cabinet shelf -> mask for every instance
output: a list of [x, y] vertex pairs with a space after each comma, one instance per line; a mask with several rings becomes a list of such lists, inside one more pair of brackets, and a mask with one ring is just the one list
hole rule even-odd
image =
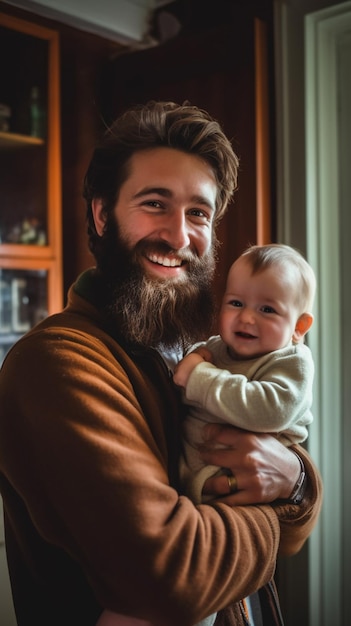
[[0, 150], [11, 150], [21, 148], [28, 146], [37, 146], [44, 145], [44, 140], [40, 138], [30, 136], [17, 133], [9, 132], [4, 132], [0, 131]]
[[26, 259], [29, 261], [31, 259], [48, 259], [52, 258], [52, 253], [49, 246], [45, 245], [29, 244], [31, 245], [16, 243], [0, 243], [0, 267], [11, 267], [13, 263], [13, 258]]

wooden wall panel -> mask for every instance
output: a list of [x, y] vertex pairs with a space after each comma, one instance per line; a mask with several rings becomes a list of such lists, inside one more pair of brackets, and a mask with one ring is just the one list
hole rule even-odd
[[[270, 101], [270, 74], [268, 70], [270, 17], [257, 28], [254, 7], [236, 8], [229, 21], [199, 30], [186, 29], [174, 38], [157, 47], [120, 56], [107, 66], [102, 77], [102, 98], [105, 103], [105, 117], [109, 123], [122, 111], [131, 104], [145, 102], [149, 99], [162, 99], [180, 102], [188, 100], [193, 104], [206, 109], [220, 122], [227, 135], [232, 139], [233, 146], [240, 159], [239, 187], [232, 203], [218, 230], [218, 235], [221, 242], [218, 270], [214, 288], [217, 299], [221, 297], [228, 268], [237, 255], [249, 244], [257, 242], [257, 231], [264, 227], [266, 239], [270, 238], [270, 197], [268, 191], [271, 185], [271, 150], [268, 124]], [[257, 211], [263, 208], [266, 213], [257, 220]]]
[[[221, 243], [215, 292], [219, 299], [223, 289], [227, 270], [234, 259], [248, 244], [257, 242], [257, 230], [260, 226], [262, 196], [266, 199], [264, 205], [265, 216], [264, 220], [265, 238], [274, 237], [274, 200], [266, 191], [273, 188], [274, 157], [271, 131], [266, 123], [273, 111], [272, 16], [272, 1], [217, 0], [216, 11], [208, 0], [190, 0], [170, 4], [182, 6], [186, 15], [184, 27], [176, 37], [154, 47], [131, 52], [123, 46], [5, 4], [0, 1], [0, 8], [5, 7], [8, 12], [55, 29], [59, 32], [61, 53], [61, 110], [63, 254], [64, 298], [68, 287], [78, 273], [93, 263], [87, 247], [85, 208], [81, 193], [84, 174], [97, 138], [103, 127], [130, 104], [151, 99], [169, 99], [181, 102], [185, 100], [206, 109], [219, 121], [230, 138], [240, 159], [239, 187], [232, 203], [217, 232]], [[262, 21], [257, 39], [257, 16]]]

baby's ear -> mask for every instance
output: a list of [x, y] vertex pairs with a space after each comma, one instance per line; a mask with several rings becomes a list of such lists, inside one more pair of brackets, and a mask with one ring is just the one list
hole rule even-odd
[[303, 339], [305, 335], [311, 327], [313, 322], [313, 315], [309, 313], [303, 313], [299, 318], [296, 324], [292, 339], [294, 343], [300, 343]]

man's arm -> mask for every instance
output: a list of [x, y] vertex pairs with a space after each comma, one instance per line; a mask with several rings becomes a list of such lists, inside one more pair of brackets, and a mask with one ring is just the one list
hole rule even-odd
[[[167, 376], [156, 385], [123, 352], [113, 341], [100, 332], [101, 337], [93, 337], [83, 331], [50, 328], [43, 332], [33, 331], [11, 356], [3, 373], [1, 408], [4, 412], [1, 433], [1, 465], [17, 494], [25, 494], [26, 506], [43, 540], [61, 549], [84, 573], [101, 605], [115, 611], [140, 617], [152, 623], [189, 626], [208, 614], [241, 599], [266, 583], [273, 576], [281, 533], [291, 536], [289, 546], [306, 537], [312, 528], [303, 509], [290, 512], [283, 507], [290, 526], [284, 526], [280, 521], [282, 515], [270, 506], [228, 506], [223, 502], [196, 507], [188, 498], [179, 495], [169, 482], [169, 450], [166, 443], [165, 428], [171, 409], [168, 405], [162, 410], [162, 385], [170, 385]], [[270, 491], [274, 497], [285, 497], [296, 479], [283, 477], [286, 465]], [[253, 457], [264, 457], [262, 446], [258, 440], [251, 445]], [[247, 493], [257, 491], [247, 485]], [[314, 510], [319, 508], [316, 496]]]
[[[200, 451], [201, 459], [209, 464], [227, 468], [236, 478], [238, 491], [228, 496], [228, 478], [224, 475], [212, 477], [205, 484], [204, 493], [232, 506], [271, 502], [278, 516], [281, 527], [281, 536], [280, 553], [293, 554], [300, 550], [316, 524], [322, 504], [323, 488], [320, 474], [306, 450], [300, 446], [284, 447], [273, 435], [257, 434], [228, 426], [209, 424], [204, 429], [206, 439]], [[289, 503], [289, 498], [293, 493], [301, 472], [301, 466], [298, 456], [302, 459], [306, 473], [306, 486], [303, 499], [300, 504]], [[218, 444], [225, 447], [218, 448]]]
[[[101, 606], [122, 614], [133, 615], [159, 626], [166, 623], [170, 626], [189, 626], [232, 602], [238, 601], [266, 583], [273, 576], [280, 539], [280, 529], [276, 513], [270, 506], [248, 507], [229, 507], [222, 503], [197, 507], [170, 484], [169, 474], [170, 446], [178, 444], [173, 440], [167, 445], [167, 424], [173, 417], [166, 389], [172, 389], [166, 370], [163, 378], [157, 376], [157, 385], [147, 373], [157, 364], [149, 362], [140, 370], [115, 342], [100, 331], [101, 338], [61, 327], [33, 331], [9, 357], [2, 371], [0, 437], [0, 465], [19, 498], [24, 496], [26, 509], [40, 537], [41, 550], [54, 546], [81, 571]], [[24, 538], [34, 534], [30, 527]]]

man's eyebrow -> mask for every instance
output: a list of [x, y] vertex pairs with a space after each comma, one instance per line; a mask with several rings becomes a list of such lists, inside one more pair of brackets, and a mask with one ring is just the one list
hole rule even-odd
[[197, 204], [203, 205], [210, 209], [211, 211], [215, 211], [217, 209], [216, 208], [211, 201], [202, 196], [194, 195], [196, 196], [192, 196], [191, 201]]
[[148, 187], [148, 186], [143, 188], [133, 196], [136, 199], [141, 197], [145, 195], [156, 194], [165, 197], [171, 197], [173, 194], [171, 190], [167, 188], [159, 187]]

